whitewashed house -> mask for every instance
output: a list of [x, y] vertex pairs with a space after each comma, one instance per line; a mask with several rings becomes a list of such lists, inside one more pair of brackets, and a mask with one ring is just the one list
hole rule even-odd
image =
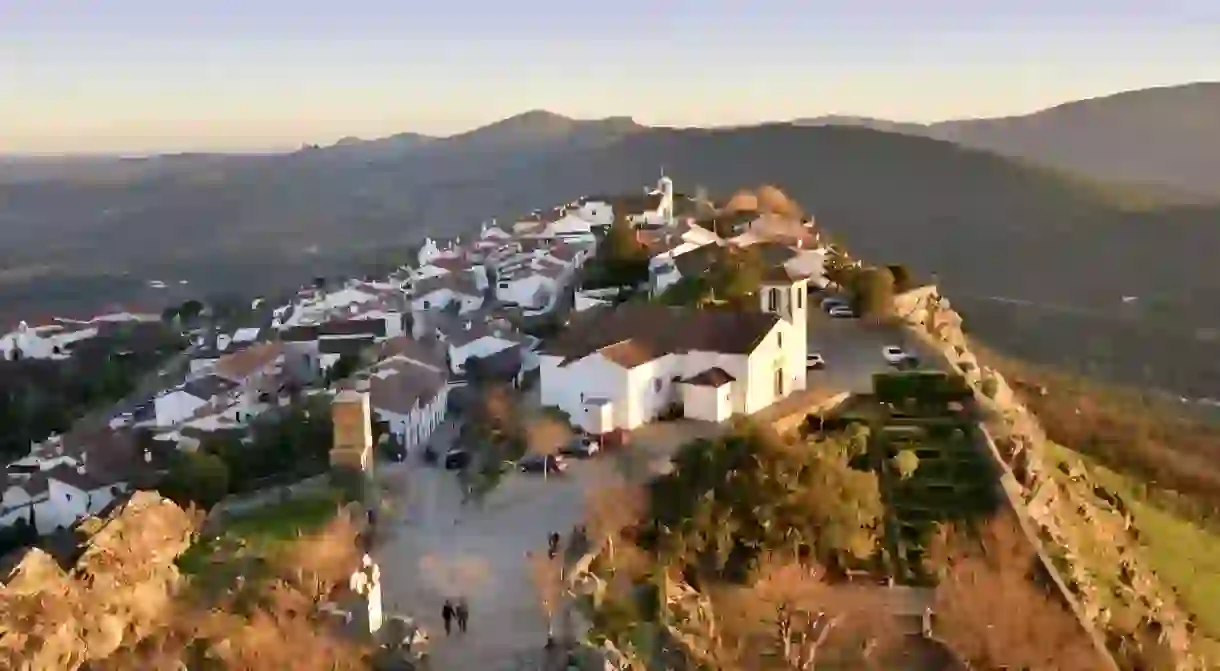
[[559, 338], [544, 345], [540, 355], [541, 403], [564, 410], [575, 426], [593, 435], [634, 429], [677, 407], [686, 418], [720, 422], [735, 414], [752, 414], [806, 386], [806, 279], [785, 277], [768, 278], [761, 291], [759, 311], [707, 310], [634, 303], [582, 312]]
[[0, 336], [0, 359], [6, 360], [27, 359], [70, 359], [70, 346], [79, 341], [94, 337], [98, 334], [98, 327], [76, 323], [68, 324], [54, 324], [32, 327], [22, 320], [12, 332]]
[[411, 306], [413, 312], [447, 308], [451, 305], [456, 305], [459, 313], [469, 313], [482, 307], [484, 300], [484, 292], [479, 287], [479, 283], [474, 272], [469, 269], [459, 272], [448, 272], [415, 280], [413, 284], [413, 294]]
[[160, 427], [174, 426], [193, 417], [204, 407], [213, 403], [225, 403], [235, 398], [234, 392], [240, 386], [236, 382], [214, 375], [206, 375], [189, 380], [180, 386], [165, 391], [154, 398], [153, 403], [156, 416], [155, 424]]
[[371, 409], [376, 418], [387, 423], [391, 436], [410, 454], [426, 444], [435, 430], [445, 419], [448, 400], [447, 375], [443, 368], [412, 360], [397, 357], [376, 367], [367, 382]]
[[140, 447], [133, 433], [123, 431], [101, 431], [92, 433], [74, 433], [58, 438], [44, 446], [40, 455], [32, 455], [9, 467], [0, 524], [16, 523], [17, 519], [33, 520], [39, 534], [49, 534], [60, 528], [67, 528], [85, 516], [98, 513], [116, 499], [135, 489], [153, 486], [167, 467], [166, 454]]
[[490, 356], [510, 347], [523, 343], [523, 338], [506, 323], [465, 320], [454, 327], [451, 322], [438, 329], [441, 341], [446, 346], [451, 372], [456, 375], [465, 374], [465, 361], [471, 357], [481, 358]]

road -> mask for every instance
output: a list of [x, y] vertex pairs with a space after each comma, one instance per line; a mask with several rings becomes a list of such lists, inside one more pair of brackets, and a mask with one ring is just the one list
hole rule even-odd
[[882, 351], [885, 346], [896, 345], [917, 356], [923, 368], [943, 366], [943, 357], [917, 338], [911, 337], [902, 326], [872, 325], [858, 319], [829, 318], [822, 310], [810, 309], [808, 316], [808, 353], [821, 353], [827, 363], [824, 369], [808, 371], [808, 383], [811, 388], [821, 386], [858, 393], [872, 393], [872, 375], [879, 372], [889, 372], [895, 369], [883, 357]]

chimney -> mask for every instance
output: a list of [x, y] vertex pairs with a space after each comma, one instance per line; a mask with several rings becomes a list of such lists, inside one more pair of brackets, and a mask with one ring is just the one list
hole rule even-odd
[[144, 461], [146, 464], [150, 464], [152, 461], [152, 454], [150, 448], [145, 448], [143, 451]]
[[468, 331], [472, 330], [472, 321], [468, 320], [465, 323], [464, 327], [466, 331]]

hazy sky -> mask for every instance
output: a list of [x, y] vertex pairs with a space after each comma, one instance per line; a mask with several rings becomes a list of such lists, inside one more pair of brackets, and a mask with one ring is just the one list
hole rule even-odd
[[377, 136], [403, 131], [448, 134], [529, 109], [542, 108], [582, 118], [629, 114], [648, 124], [719, 125], [829, 114], [857, 114], [918, 121], [1027, 112], [1062, 101], [1146, 86], [1220, 79], [1220, 3], [1215, 0], [752, 0], [616, 0], [596, 3], [553, 0], [0, 0], [0, 152], [129, 151], [293, 147], [303, 142], [331, 142], [344, 135]]

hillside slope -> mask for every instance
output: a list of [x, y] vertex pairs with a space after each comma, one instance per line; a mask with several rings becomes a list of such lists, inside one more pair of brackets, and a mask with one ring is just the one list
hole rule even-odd
[[[1128, 213], [1108, 200], [1105, 194], [1048, 171], [1032, 169], [996, 156], [933, 140], [843, 127], [813, 128], [775, 125], [727, 131], [661, 131], [634, 136], [608, 149], [538, 165], [517, 199], [543, 196], [535, 183], [562, 197], [588, 190], [591, 184], [627, 188], [661, 164], [681, 184], [699, 183], [720, 194], [746, 184], [775, 183], [814, 212], [820, 221], [866, 259], [906, 263], [926, 274], [935, 273], [984, 338], [1036, 360], [1094, 365], [1142, 383], [1147, 367], [1158, 384], [1200, 395], [1212, 394], [1220, 383], [1216, 344], [1197, 338], [1201, 329], [1220, 328], [1214, 306], [1220, 299], [1220, 277], [1209, 261], [1220, 240], [1220, 208], [1177, 208]], [[1030, 304], [991, 301], [989, 297], [1017, 299]], [[1123, 296], [1140, 297], [1133, 303], [1123, 303]]]
[[859, 117], [830, 116], [798, 120], [799, 125], [861, 126], [889, 132], [926, 136], [1024, 159], [1106, 180], [1167, 188], [1166, 196], [1220, 198], [1220, 82], [1202, 82], [1183, 85], [1148, 88], [1066, 103], [1029, 114], [998, 118], [952, 120], [928, 125]]
[[[1114, 203], [1111, 194], [1062, 175], [942, 141], [855, 128], [776, 125], [720, 130], [645, 130], [621, 120], [570, 123], [537, 114], [513, 121], [526, 149], [489, 149], [511, 141], [494, 127], [483, 135], [433, 141], [397, 157], [374, 160], [315, 158], [328, 150], [207, 162], [200, 170], [159, 173], [115, 184], [57, 181], [0, 187], [0, 304], [9, 310], [38, 310], [55, 300], [96, 303], [100, 286], [111, 300], [151, 279], [190, 278], [190, 291], [266, 291], [319, 274], [352, 268], [355, 256], [433, 234], [467, 231], [484, 218], [511, 215], [595, 192], [637, 191], [663, 168], [685, 189], [700, 184], [719, 194], [762, 183], [779, 184], [866, 259], [907, 263], [922, 273], [936, 273], [982, 337], [1029, 359], [1097, 366], [1142, 383], [1146, 369], [1158, 385], [1206, 396], [1220, 386], [1215, 345], [1197, 337], [1217, 328], [1220, 277], [1210, 259], [1220, 247], [1220, 209], [1182, 208], [1128, 212]], [[451, 141], [467, 148], [433, 155]]]

